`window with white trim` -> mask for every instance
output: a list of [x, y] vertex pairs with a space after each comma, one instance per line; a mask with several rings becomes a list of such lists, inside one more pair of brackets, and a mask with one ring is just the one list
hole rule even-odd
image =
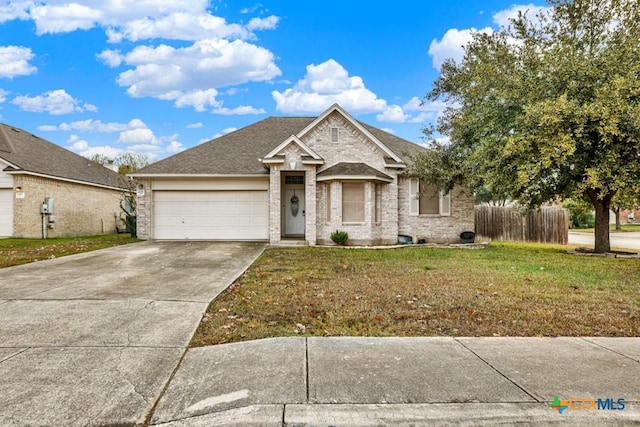
[[364, 223], [365, 219], [365, 187], [364, 183], [342, 183], [342, 223]]
[[414, 216], [423, 215], [432, 215], [449, 216], [451, 213], [451, 197], [450, 193], [445, 194], [444, 192], [440, 191], [433, 185], [429, 185], [414, 178], [410, 180], [410, 214]]

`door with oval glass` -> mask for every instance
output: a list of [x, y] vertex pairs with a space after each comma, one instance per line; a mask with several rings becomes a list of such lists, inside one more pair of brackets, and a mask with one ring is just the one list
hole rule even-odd
[[283, 194], [284, 198], [284, 210], [285, 228], [284, 226], [285, 235], [290, 236], [304, 236], [305, 232], [305, 195], [303, 189], [285, 189]]

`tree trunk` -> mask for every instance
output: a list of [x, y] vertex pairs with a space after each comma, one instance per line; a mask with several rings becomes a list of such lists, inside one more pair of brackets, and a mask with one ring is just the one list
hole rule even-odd
[[610, 251], [609, 219], [609, 212], [612, 195], [607, 195], [603, 198], [599, 198], [597, 192], [592, 190], [588, 190], [587, 193], [594, 207], [595, 213], [595, 244], [594, 253], [605, 253]]
[[622, 229], [620, 219], [620, 215], [621, 209], [619, 206], [615, 208], [615, 230], [617, 231], [621, 231]]

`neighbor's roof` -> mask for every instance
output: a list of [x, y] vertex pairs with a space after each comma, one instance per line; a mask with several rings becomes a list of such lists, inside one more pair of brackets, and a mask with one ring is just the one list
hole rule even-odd
[[4, 124], [0, 124], [0, 159], [11, 165], [2, 170], [8, 173], [26, 173], [102, 186], [114, 188], [123, 188], [119, 174], [101, 165], [23, 130]]
[[[192, 148], [138, 170], [132, 175], [200, 175], [266, 175], [269, 173], [259, 159], [268, 154], [291, 135], [296, 135], [314, 121], [317, 117], [270, 117], [263, 120]], [[408, 141], [369, 125], [359, 122], [362, 126], [387, 147], [406, 162], [406, 154], [424, 150], [424, 148]]]

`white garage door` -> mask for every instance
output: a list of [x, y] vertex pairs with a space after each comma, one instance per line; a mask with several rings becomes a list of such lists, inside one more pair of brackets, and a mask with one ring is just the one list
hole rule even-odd
[[13, 199], [14, 193], [12, 189], [0, 189], [0, 237], [11, 237], [13, 234]]
[[170, 240], [268, 240], [268, 202], [267, 191], [154, 191], [153, 195], [154, 201], [153, 211], [154, 239]]

